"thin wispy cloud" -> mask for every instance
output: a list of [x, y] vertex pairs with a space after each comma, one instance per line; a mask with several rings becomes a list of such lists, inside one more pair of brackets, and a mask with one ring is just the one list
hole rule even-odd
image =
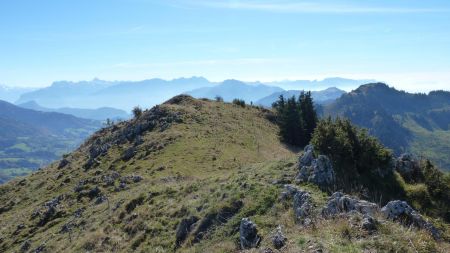
[[203, 60], [181, 61], [166, 62], [152, 63], [142, 63], [124, 62], [112, 65], [112, 68], [122, 68], [129, 69], [140, 68], [163, 67], [168, 67], [191, 66], [205, 66], [228, 65], [252, 65], [263, 64], [286, 63], [295, 61], [291, 59], [273, 58], [238, 58], [236, 59], [207, 59]]
[[302, 13], [333, 13], [337, 14], [342, 13], [342, 14], [349, 13], [419, 13], [450, 12], [450, 10], [446, 8], [426, 8], [379, 6], [368, 6], [361, 4], [339, 4], [327, 2], [310, 2], [288, 1], [250, 1], [241, 0], [243, 1], [236, 0], [232, 1], [228, 0], [209, 1], [199, 0], [186, 0], [184, 1], [178, 2], [178, 4], [192, 6], [226, 9], [263, 11], [270, 12]]

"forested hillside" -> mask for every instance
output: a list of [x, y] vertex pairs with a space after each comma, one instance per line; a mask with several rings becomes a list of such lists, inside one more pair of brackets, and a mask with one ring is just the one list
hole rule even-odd
[[398, 154], [408, 151], [422, 155], [431, 159], [445, 169], [450, 170], [450, 118], [450, 92], [444, 91], [434, 91], [427, 94], [415, 94], [397, 90], [382, 83], [374, 83], [361, 86], [357, 89], [343, 96], [332, 103], [323, 107], [324, 116], [341, 117], [349, 118], [353, 123], [369, 129], [369, 132], [377, 137], [387, 146], [392, 149]]

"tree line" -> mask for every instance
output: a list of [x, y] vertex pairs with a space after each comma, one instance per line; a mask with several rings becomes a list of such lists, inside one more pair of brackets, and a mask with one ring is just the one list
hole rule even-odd
[[318, 117], [314, 107], [313, 98], [312, 100], [311, 92], [302, 92], [297, 99], [295, 96], [285, 99], [282, 94], [277, 101], [272, 106], [275, 110], [277, 114], [277, 118], [280, 129], [280, 136], [282, 141], [289, 144], [297, 146], [304, 146], [308, 144], [317, 125]]

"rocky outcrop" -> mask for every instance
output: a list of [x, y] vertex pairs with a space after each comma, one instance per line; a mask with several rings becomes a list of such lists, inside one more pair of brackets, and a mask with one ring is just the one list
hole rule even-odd
[[281, 226], [278, 226], [276, 230], [272, 236], [272, 242], [273, 246], [277, 249], [281, 249], [285, 244], [287, 240], [287, 239], [285, 236], [282, 232]]
[[295, 186], [289, 184], [284, 186], [285, 190], [281, 193], [280, 198], [282, 201], [286, 201], [293, 200], [293, 206], [295, 217], [297, 222], [303, 225], [307, 225], [311, 224], [312, 220], [310, 218], [311, 213], [313, 209], [313, 205], [312, 200], [310, 193], [301, 190]]
[[136, 147], [133, 146], [129, 148], [124, 151], [121, 157], [121, 158], [123, 161], [127, 161], [134, 157], [137, 152]]
[[368, 214], [372, 215], [374, 213], [379, 209], [377, 204], [355, 198], [344, 194], [340, 192], [334, 192], [328, 200], [327, 204], [322, 210], [322, 215], [326, 217], [333, 216], [344, 213], [348, 213], [354, 211], [358, 212], [362, 214]]
[[115, 182], [116, 179], [120, 178], [120, 174], [118, 172], [114, 171], [109, 174], [105, 175], [103, 175], [101, 181], [102, 179], [103, 186], [107, 187], [110, 186], [114, 186]]
[[305, 147], [303, 156], [299, 159], [299, 172], [295, 180], [300, 183], [303, 182], [309, 182], [317, 185], [322, 188], [326, 188], [334, 185], [335, 181], [335, 174], [330, 160], [327, 156], [321, 155], [314, 159], [313, 146], [309, 145]]
[[258, 234], [258, 232], [255, 224], [248, 218], [244, 218], [241, 220], [240, 227], [240, 244], [242, 249], [248, 249], [252, 248], [257, 247], [260, 242], [261, 238]]
[[[182, 113], [173, 111], [161, 106], [156, 106], [151, 109], [144, 112], [140, 117], [130, 121], [121, 123], [97, 132], [83, 145], [87, 147], [89, 155], [88, 161], [84, 164], [84, 168], [87, 170], [100, 164], [100, 158], [107, 153], [109, 149], [115, 145], [120, 145], [128, 142], [138, 146], [141, 141], [140, 137], [144, 132], [156, 130], [164, 131], [174, 123], [182, 122]], [[124, 160], [131, 159], [136, 154], [136, 150], [134, 148], [130, 148], [123, 153], [122, 159]]]
[[314, 146], [310, 144], [304, 148], [304, 152], [302, 156], [300, 157], [299, 162], [299, 168], [300, 168], [304, 166], [310, 166], [312, 162], [314, 159]]
[[395, 161], [395, 170], [408, 182], [412, 181], [415, 178], [420, 178], [420, 163], [418, 159], [411, 154], [409, 153], [405, 153], [398, 157]]
[[64, 212], [61, 205], [61, 202], [64, 198], [63, 194], [51, 200], [46, 202], [43, 206], [35, 210], [32, 214], [31, 218], [34, 219], [38, 217], [39, 217], [39, 222], [38, 220], [37, 226], [43, 226], [49, 222], [50, 221], [62, 216]]
[[372, 233], [377, 230], [377, 225], [378, 223], [376, 219], [372, 216], [368, 214], [364, 214], [361, 226], [362, 228], [370, 233]]
[[422, 215], [421, 215], [408, 204], [407, 202], [398, 200], [394, 200], [386, 204], [381, 210], [385, 218], [392, 220], [401, 222], [403, 225], [410, 226], [414, 226], [419, 228], [428, 230], [435, 239], [440, 239], [441, 236], [439, 231], [429, 222], [424, 219]]
[[282, 201], [286, 201], [292, 198], [299, 190], [296, 186], [290, 184], [286, 184], [285, 186], [284, 184], [284, 191], [280, 193], [280, 198]]
[[312, 200], [311, 196], [308, 192], [304, 191], [299, 191], [294, 195], [293, 200], [293, 204], [294, 212], [296, 219], [297, 222], [306, 226], [311, 224], [312, 222], [310, 216], [312, 212], [313, 208]]

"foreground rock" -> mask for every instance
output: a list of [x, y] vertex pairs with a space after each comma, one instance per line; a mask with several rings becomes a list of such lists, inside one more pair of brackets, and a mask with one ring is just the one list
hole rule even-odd
[[407, 182], [411, 182], [414, 179], [420, 178], [420, 164], [418, 159], [411, 154], [409, 153], [405, 153], [395, 160], [395, 169]]
[[432, 224], [424, 219], [422, 215], [421, 215], [410, 206], [409, 206], [407, 202], [398, 200], [394, 200], [386, 204], [381, 210], [384, 216], [388, 219], [401, 222], [403, 225], [410, 226], [414, 226], [419, 228], [428, 230], [430, 232], [434, 239], [441, 239], [440, 233]]
[[283, 233], [282, 234], [281, 226], [278, 226], [275, 232], [272, 237], [272, 242], [273, 246], [277, 249], [281, 249], [285, 244], [287, 240], [287, 239]]
[[333, 216], [344, 213], [348, 213], [354, 211], [358, 212], [362, 214], [367, 214], [372, 215], [378, 210], [378, 206], [374, 203], [362, 200], [346, 195], [341, 192], [335, 192], [329, 199], [326, 205], [322, 210], [322, 215], [326, 217]]
[[248, 218], [244, 218], [241, 220], [240, 229], [240, 240], [241, 248], [244, 249], [248, 249], [252, 248], [257, 247], [261, 239], [262, 238], [258, 235], [256, 225]]
[[303, 191], [292, 185], [288, 185], [290, 184], [284, 186], [285, 190], [281, 194], [280, 198], [284, 201], [293, 200], [293, 205], [296, 222], [306, 226], [310, 225], [312, 221], [310, 217], [314, 206], [313, 205], [312, 198], [309, 192]]
[[368, 214], [364, 214], [361, 227], [365, 230], [369, 232], [370, 233], [372, 233], [377, 230], [377, 225], [378, 223], [376, 219], [370, 215]]
[[310, 166], [312, 162], [314, 159], [314, 146], [310, 144], [304, 148], [304, 152], [302, 156], [300, 157], [299, 162], [299, 168], [300, 168], [304, 166]]
[[306, 226], [311, 225], [312, 221], [310, 217], [313, 209], [312, 199], [310, 193], [303, 191], [298, 191], [294, 196], [293, 204], [295, 216], [296, 216], [296, 221]]
[[335, 174], [330, 160], [327, 156], [321, 155], [314, 159], [313, 148], [312, 144], [305, 147], [303, 156], [299, 159], [299, 167], [300, 171], [295, 180], [300, 183], [303, 182], [309, 182], [317, 185], [322, 188], [326, 188], [332, 186], [335, 182]]
[[64, 212], [61, 202], [65, 196], [61, 195], [51, 200], [46, 202], [42, 207], [40, 207], [33, 212], [31, 218], [34, 219], [38, 217], [39, 217], [39, 222], [38, 220], [37, 226], [41, 227], [48, 223], [48, 222], [53, 220], [62, 216]]

